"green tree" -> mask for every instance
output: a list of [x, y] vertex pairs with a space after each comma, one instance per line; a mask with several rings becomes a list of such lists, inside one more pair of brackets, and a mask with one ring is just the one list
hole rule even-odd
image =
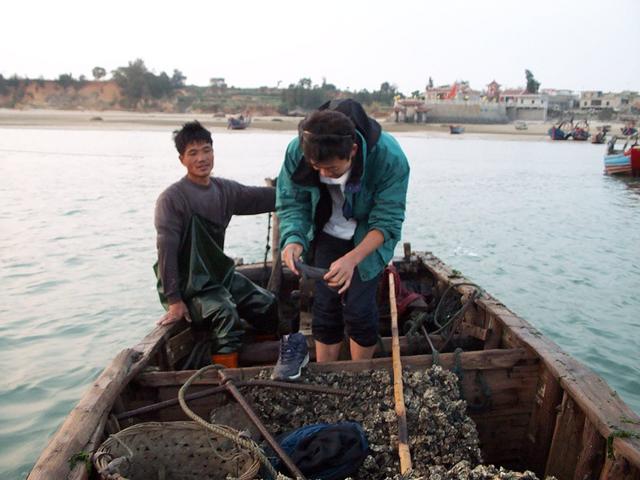
[[526, 92], [531, 94], [535, 94], [539, 92], [540, 82], [536, 81], [533, 74], [530, 70], [526, 69], [525, 72], [526, 79], [527, 83]]
[[312, 84], [312, 82], [310, 78], [308, 78], [304, 77], [306, 78], [301, 78], [298, 82], [297, 86], [304, 89], [310, 89]]
[[70, 86], [74, 85], [77, 81], [73, 78], [72, 74], [60, 74], [57, 80], [57, 83], [64, 89], [68, 88]]
[[174, 69], [173, 74], [170, 80], [171, 86], [175, 89], [181, 88], [185, 86], [185, 81], [187, 77], [179, 70], [178, 69]]
[[102, 67], [97, 66], [92, 69], [92, 74], [95, 80], [97, 80], [97, 81], [106, 76], [106, 70]]
[[113, 78], [121, 89], [125, 100], [125, 105], [132, 108], [136, 107], [143, 98], [149, 96], [149, 89], [147, 83], [147, 74], [150, 73], [146, 67], [142, 59], [138, 59], [129, 63], [127, 67], [120, 67], [112, 72]]

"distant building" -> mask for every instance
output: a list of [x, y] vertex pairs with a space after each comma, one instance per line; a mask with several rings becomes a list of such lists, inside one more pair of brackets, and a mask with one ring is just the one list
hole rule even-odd
[[394, 108], [395, 122], [418, 123], [426, 122], [426, 118], [428, 110], [424, 100], [415, 98], [409, 99], [396, 98], [394, 104]]
[[472, 89], [468, 82], [456, 82], [450, 85], [444, 85], [436, 87], [427, 87], [424, 94], [424, 100], [416, 99], [396, 99], [394, 109], [396, 122], [401, 122], [472, 123], [506, 123], [517, 120], [534, 121], [545, 121], [547, 117], [548, 101], [548, 96], [544, 94], [529, 94], [522, 88], [501, 90], [501, 85], [494, 79], [487, 87], [485, 92]]
[[502, 85], [498, 84], [494, 79], [490, 84], [487, 85], [486, 97], [487, 101], [494, 102], [498, 102], [500, 97], [500, 86]]
[[548, 110], [560, 112], [566, 112], [579, 107], [579, 95], [570, 90], [564, 89], [544, 89], [540, 92], [547, 97], [548, 105]]
[[210, 79], [210, 86], [214, 88], [220, 88], [222, 89], [227, 87], [227, 85], [225, 81], [225, 78], [221, 77], [215, 77]]
[[600, 91], [585, 91], [581, 93], [579, 109], [584, 110], [594, 110], [611, 109], [616, 112], [628, 113], [633, 105], [640, 99], [638, 92], [626, 91], [615, 93], [610, 92], [604, 93]]

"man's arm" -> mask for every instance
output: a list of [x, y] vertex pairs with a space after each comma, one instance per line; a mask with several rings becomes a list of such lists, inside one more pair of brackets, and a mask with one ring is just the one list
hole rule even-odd
[[227, 185], [229, 194], [229, 204], [232, 215], [251, 215], [275, 211], [275, 199], [276, 195], [275, 188], [267, 186], [262, 187], [256, 186], [246, 186], [234, 181], [228, 181]]
[[158, 272], [169, 307], [168, 312], [156, 323], [163, 325], [175, 322], [185, 318], [190, 321], [188, 310], [181, 297], [179, 281], [178, 254], [184, 227], [184, 211], [178, 204], [178, 200], [172, 197], [171, 192], [167, 190], [157, 199], [154, 220], [157, 233]]
[[312, 201], [310, 192], [303, 190], [292, 181], [292, 176], [298, 166], [296, 160], [299, 140], [295, 139], [288, 145], [284, 163], [278, 176], [276, 190], [276, 209], [280, 225], [280, 245], [283, 251], [288, 244], [296, 243], [302, 247], [302, 251], [307, 251], [309, 247], [307, 236], [312, 226]]
[[[376, 186], [374, 194], [374, 205], [369, 215], [368, 221], [370, 230], [376, 229], [383, 234], [385, 242], [392, 240], [398, 242], [401, 237], [402, 225], [405, 219], [406, 199], [410, 170], [408, 162], [398, 144], [396, 152], [386, 154], [391, 157], [381, 167], [385, 169], [380, 176], [381, 180]], [[396, 140], [392, 139], [396, 145]]]

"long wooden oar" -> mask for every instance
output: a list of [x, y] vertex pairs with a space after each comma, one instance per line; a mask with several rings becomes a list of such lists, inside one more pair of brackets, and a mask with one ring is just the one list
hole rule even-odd
[[398, 328], [398, 316], [396, 302], [394, 274], [390, 272], [389, 277], [389, 292], [391, 321], [392, 343], [393, 381], [394, 391], [395, 407], [398, 423], [398, 434], [399, 440], [398, 449], [399, 453], [401, 474], [405, 474], [412, 470], [412, 465], [408, 439], [408, 432], [403, 392], [402, 366], [400, 355], [400, 346]]

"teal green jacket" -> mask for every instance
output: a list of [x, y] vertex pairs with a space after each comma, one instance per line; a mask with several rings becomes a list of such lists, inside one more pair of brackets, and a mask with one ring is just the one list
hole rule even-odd
[[[354, 161], [351, 177], [345, 188], [345, 204], [343, 210], [346, 218], [353, 218], [358, 221], [353, 240], [357, 246], [371, 230], [376, 229], [384, 235], [384, 243], [357, 266], [362, 281], [370, 280], [380, 273], [392, 258], [395, 248], [401, 237], [401, 230], [405, 215], [406, 195], [410, 169], [407, 159], [395, 138], [385, 132], [381, 132], [374, 145], [369, 148], [363, 135], [358, 131], [359, 153]], [[323, 227], [317, 223], [318, 204], [321, 198], [319, 176], [304, 159], [299, 139], [295, 138], [288, 146], [283, 165], [278, 178], [276, 193], [276, 209], [280, 223], [281, 248], [290, 243], [300, 243], [307, 253], [317, 230]]]

